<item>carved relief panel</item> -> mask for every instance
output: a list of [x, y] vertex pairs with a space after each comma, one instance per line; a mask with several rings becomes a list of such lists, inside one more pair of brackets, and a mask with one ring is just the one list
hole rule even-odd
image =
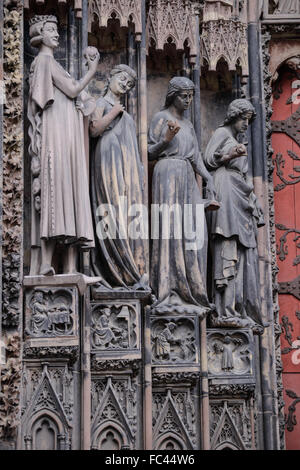
[[199, 355], [196, 347], [197, 335], [196, 318], [184, 316], [186, 317], [177, 317], [153, 318], [151, 322], [152, 357], [152, 365], [159, 364], [167, 365], [174, 364], [196, 364], [199, 360]]
[[78, 296], [77, 289], [73, 288], [56, 288], [40, 287], [26, 291], [25, 300], [25, 335], [26, 341], [29, 346], [66, 345], [78, 345]]
[[252, 379], [254, 382], [253, 359], [254, 348], [252, 332], [249, 330], [239, 330], [241, 331], [215, 329], [217, 330], [208, 330], [207, 340], [208, 346], [207, 350], [208, 354], [208, 372], [211, 377], [220, 378], [231, 377], [231, 378], [243, 376], [243, 378]]
[[130, 374], [123, 374], [116, 377], [94, 377], [92, 384], [92, 407], [91, 411], [92, 415], [91, 426], [91, 445], [93, 450], [119, 450], [123, 448], [137, 449], [138, 445], [137, 426], [138, 420], [137, 397], [137, 378]]
[[92, 304], [91, 321], [91, 344], [92, 352], [96, 353], [101, 352], [101, 356], [108, 356], [112, 357], [126, 354], [132, 354], [138, 357], [141, 350], [140, 327], [140, 317], [141, 313], [140, 303], [136, 301], [105, 301], [105, 303]]

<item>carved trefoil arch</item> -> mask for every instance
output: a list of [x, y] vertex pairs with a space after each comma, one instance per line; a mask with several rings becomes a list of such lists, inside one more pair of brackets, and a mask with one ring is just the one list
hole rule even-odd
[[72, 427], [71, 423], [53, 386], [46, 365], [38, 385], [35, 390], [22, 418], [23, 444], [26, 450], [68, 450], [70, 446]]
[[[100, 395], [99, 405], [97, 407], [94, 414], [91, 425], [91, 447], [95, 450], [109, 450], [111, 447], [106, 447], [106, 442], [115, 450], [119, 450], [122, 448], [134, 448], [135, 435], [134, 434], [135, 429], [128, 415], [129, 410], [122, 407], [115, 391], [113, 382], [111, 377], [108, 377], [105, 388]], [[99, 387], [103, 390], [103, 380]], [[128, 403], [130, 400], [126, 400]]]
[[217, 65], [220, 60], [224, 60], [228, 66], [229, 71], [235, 71], [240, 67], [244, 83], [249, 75], [248, 52], [247, 29], [247, 24], [234, 17], [233, 4], [229, 1], [217, 1], [211, 0], [205, 4], [203, 16], [201, 39], [201, 54], [202, 66], [206, 63], [209, 71], [216, 71]]
[[136, 40], [139, 41], [141, 37], [142, 31], [141, 2], [134, 0], [89, 0], [88, 17], [88, 31], [91, 32], [93, 22], [97, 21], [99, 28], [106, 28], [109, 20], [114, 18], [119, 20], [121, 27], [128, 27], [129, 22], [133, 23], [135, 27], [135, 32]]
[[196, 31], [199, 26], [199, 22], [198, 13], [199, 15], [200, 2], [191, 0], [150, 0], [149, 4], [146, 29], [147, 39], [147, 45], [153, 45], [158, 50], [163, 50], [165, 45], [170, 43], [175, 45], [177, 50], [184, 50], [185, 46], [189, 47], [190, 62], [193, 63], [197, 55]]
[[194, 448], [190, 435], [182, 419], [179, 414], [170, 389], [168, 389], [168, 392], [159, 415], [154, 425], [153, 434], [153, 448], [157, 450], [188, 450]]

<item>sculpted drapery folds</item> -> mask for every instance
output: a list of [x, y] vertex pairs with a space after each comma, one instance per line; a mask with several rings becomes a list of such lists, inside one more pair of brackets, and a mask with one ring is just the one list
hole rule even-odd
[[[30, 144], [29, 151], [31, 158], [32, 188], [32, 247], [31, 274], [51, 275], [55, 274], [52, 260], [56, 244], [63, 243], [65, 259], [63, 273], [76, 272], [76, 245], [94, 246], [94, 239], [88, 185], [87, 168], [84, 141], [83, 114], [76, 105], [76, 99], [96, 73], [99, 55], [95, 48], [87, 58], [89, 70], [80, 81], [75, 81], [59, 64], [54, 58], [53, 51], [58, 45], [59, 36], [57, 28], [57, 20], [55, 16], [34, 16], [30, 24], [31, 46], [39, 48], [39, 53], [32, 63], [30, 73], [30, 88], [28, 109]], [[41, 263], [39, 259], [39, 251], [41, 251]]]
[[212, 268], [213, 278], [213, 296], [217, 312], [217, 317], [214, 321], [215, 326], [223, 326], [242, 327], [251, 326], [258, 329], [261, 324], [261, 305], [259, 281], [257, 242], [257, 227], [264, 225], [263, 214], [259, 204], [253, 191], [253, 186], [248, 175], [248, 159], [246, 146], [238, 142], [238, 134], [246, 132], [248, 125], [255, 117], [254, 107], [246, 100], [240, 99], [232, 102], [229, 106], [224, 124], [216, 130], [208, 144], [205, 155], [206, 166], [213, 175], [218, 200], [221, 204], [220, 210], [211, 214], [211, 233], [213, 264]]
[[[96, 109], [91, 117], [90, 124], [90, 133], [94, 139], [91, 166], [92, 207], [96, 233], [96, 248], [92, 254], [92, 267], [96, 276], [102, 275], [108, 285], [114, 288], [124, 287], [139, 288], [146, 287], [147, 281], [145, 252], [145, 245], [147, 237], [147, 228], [143, 220], [139, 218], [140, 232], [136, 237], [130, 235], [129, 230], [132, 219], [134, 206], [140, 210], [143, 200], [144, 174], [139, 152], [134, 121], [121, 104], [120, 99], [135, 85], [136, 73], [129, 66], [122, 64], [111, 70], [109, 79], [102, 96], [97, 100]], [[107, 231], [104, 216], [109, 214], [109, 226]]]
[[[158, 234], [152, 241], [151, 270], [151, 285], [157, 298], [152, 307], [158, 313], [174, 312], [183, 313], [194, 313], [204, 316], [211, 308], [207, 295], [206, 282], [207, 252], [207, 232], [204, 208], [210, 205], [210, 201], [202, 199], [196, 179], [195, 172], [201, 175], [207, 182], [208, 191], [213, 197], [214, 193], [212, 178], [205, 168], [199, 151], [197, 139], [192, 123], [184, 117], [184, 111], [188, 109], [192, 101], [194, 90], [194, 85], [192, 81], [184, 77], [175, 77], [169, 83], [165, 106], [163, 110], [154, 115], [149, 129], [148, 150], [150, 160], [158, 160], [154, 169], [152, 185], [152, 204], [163, 205], [170, 210], [174, 208], [174, 214], [169, 217], [168, 235], [164, 233], [164, 224], [166, 220], [164, 212], [160, 212], [156, 226], [151, 228]], [[198, 217], [201, 226], [196, 227]], [[182, 228], [182, 233], [178, 234], [178, 228]], [[192, 232], [197, 234], [192, 239]]]

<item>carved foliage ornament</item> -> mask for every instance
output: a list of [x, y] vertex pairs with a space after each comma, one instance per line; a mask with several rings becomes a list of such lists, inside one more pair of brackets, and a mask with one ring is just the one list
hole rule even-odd
[[2, 322], [4, 326], [16, 326], [19, 322], [20, 311], [21, 261], [20, 253], [22, 250], [23, 194], [22, 172], [23, 162], [23, 101], [22, 78], [22, 39], [23, 9], [21, 0], [10, 2], [6, 0], [4, 4], [3, 39], [5, 103], [3, 110], [3, 197], [2, 206], [3, 210], [2, 221], [2, 227], [3, 233], [2, 237], [3, 275], [3, 295]]
[[166, 44], [174, 44], [178, 50], [184, 50], [186, 45], [190, 48], [190, 59], [197, 56], [196, 31], [198, 27], [198, 15], [200, 3], [196, 1], [188, 0], [150, 0], [147, 21], [147, 29], [148, 45], [154, 45], [157, 50], [163, 50]]
[[141, 2], [133, 0], [89, 0], [89, 10], [88, 31], [91, 32], [92, 24], [96, 19], [99, 27], [107, 27], [108, 20], [115, 18], [119, 20], [121, 27], [127, 27], [129, 22], [134, 23], [135, 29], [136, 39], [139, 40], [142, 33], [141, 8]]

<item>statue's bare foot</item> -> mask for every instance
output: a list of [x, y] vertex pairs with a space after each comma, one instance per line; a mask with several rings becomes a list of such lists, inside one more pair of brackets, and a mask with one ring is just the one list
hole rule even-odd
[[47, 264], [48, 265], [42, 265], [40, 270], [40, 274], [42, 275], [49, 276], [55, 275], [55, 271], [53, 267], [51, 265]]

